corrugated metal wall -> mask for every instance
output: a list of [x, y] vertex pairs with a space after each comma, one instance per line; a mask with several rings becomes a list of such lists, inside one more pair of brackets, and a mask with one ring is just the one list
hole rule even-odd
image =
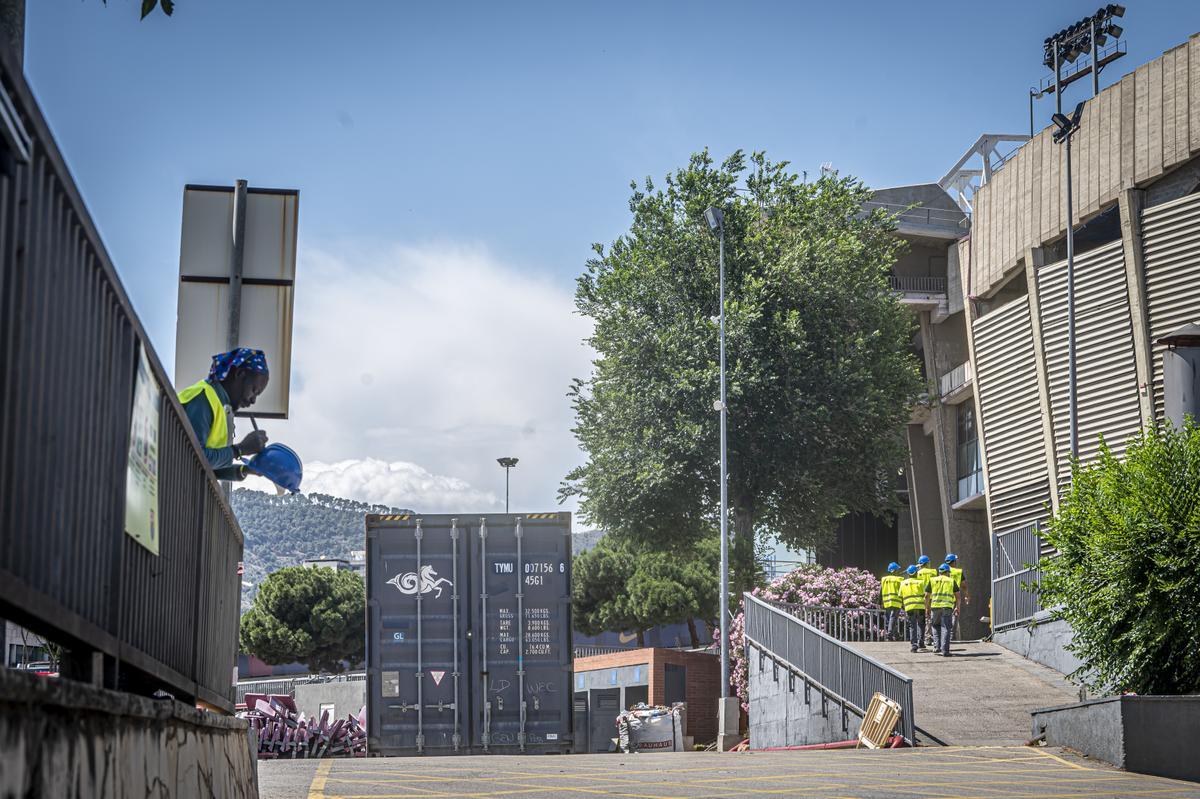
[[[1098, 454], [1101, 435], [1114, 453], [1123, 453], [1126, 440], [1138, 432], [1141, 425], [1135, 359], [1122, 242], [1118, 240], [1077, 257], [1075, 268], [1075, 288], [1079, 453], [1084, 462]], [[1042, 331], [1047, 362], [1059, 485], [1070, 482], [1066, 292], [1066, 261], [1041, 267], [1037, 275]]]
[[[1155, 341], [1187, 323], [1200, 320], [1200, 195], [1190, 195], [1174, 201], [1146, 209], [1142, 217], [1146, 291], [1151, 340]], [[1154, 343], [1152, 356], [1155, 417], [1162, 420], [1164, 413], [1162, 354], [1166, 347]]]
[[973, 322], [976, 360], [975, 366], [987, 476], [989, 512], [993, 531], [1001, 531], [1033, 523], [1044, 516], [1044, 508], [1049, 496], [1028, 298], [1021, 298]]

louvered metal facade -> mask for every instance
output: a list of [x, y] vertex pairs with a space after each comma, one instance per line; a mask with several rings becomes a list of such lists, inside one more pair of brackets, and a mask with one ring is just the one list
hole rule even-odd
[[[1155, 341], [1187, 323], [1200, 320], [1200, 195], [1189, 195], [1177, 200], [1146, 209], [1142, 216], [1146, 290], [1151, 342]], [[1153, 343], [1152, 369], [1156, 418], [1161, 420], [1164, 415], [1163, 372], [1162, 356], [1166, 347]]]
[[[1122, 243], [1120, 239], [1077, 257], [1075, 267], [1075, 300], [1078, 428], [1080, 458], [1084, 463], [1095, 458], [1099, 451], [1101, 435], [1113, 453], [1122, 454], [1126, 440], [1137, 433], [1141, 426], [1136, 366]], [[1059, 485], [1064, 486], [1070, 482], [1067, 334], [1066, 265], [1064, 261], [1042, 267], [1037, 275], [1043, 341], [1046, 355]]]
[[993, 531], [999, 532], [1032, 524], [1044, 517], [1049, 493], [1028, 298], [1023, 297], [973, 322], [975, 345], [975, 365], [987, 478], [989, 514]]

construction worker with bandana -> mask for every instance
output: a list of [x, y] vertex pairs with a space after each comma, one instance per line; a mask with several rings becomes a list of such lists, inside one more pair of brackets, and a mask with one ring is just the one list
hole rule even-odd
[[931, 626], [934, 631], [934, 654], [950, 657], [950, 640], [953, 632], [958, 602], [958, 587], [955, 580], [951, 575], [949, 564], [943, 563], [938, 568], [938, 574], [930, 582], [930, 604], [932, 609]]
[[239, 348], [228, 352], [214, 355], [208, 377], [179, 392], [179, 399], [205, 454], [218, 479], [240, 481], [246, 476], [246, 467], [234, 461], [257, 454], [267, 445], [266, 432], [254, 430], [237, 443], [232, 443], [232, 419], [235, 412], [252, 406], [268, 385], [269, 373], [265, 355], [261, 349]]
[[900, 573], [901, 569], [898, 563], [892, 561], [887, 568], [888, 574], [881, 578], [881, 605], [885, 613], [885, 627], [886, 639], [890, 641], [897, 640], [896, 633], [899, 616], [903, 611], [903, 603], [900, 596], [900, 588], [903, 578]]
[[926, 598], [929, 587], [925, 580], [918, 577], [918, 569], [916, 565], [910, 565], [906, 571], [907, 576], [901, 581], [900, 592], [904, 610], [907, 614], [909, 626], [909, 639], [912, 652], [925, 651], [924, 637]]
[[[927, 596], [930, 589], [930, 584], [933, 578], [937, 576], [937, 570], [930, 565], [931, 562], [929, 557], [923, 554], [917, 560], [918, 569], [917, 576], [926, 583]], [[925, 631], [925, 638], [924, 642], [927, 647], [933, 644], [933, 635], [932, 626], [927, 623]], [[925, 617], [927, 621], [931, 618], [931, 605], [927, 597], [925, 604]]]

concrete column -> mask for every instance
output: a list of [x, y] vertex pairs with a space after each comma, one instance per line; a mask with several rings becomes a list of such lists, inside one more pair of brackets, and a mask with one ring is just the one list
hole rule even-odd
[[1118, 197], [1127, 290], [1131, 318], [1132, 336], [1139, 393], [1139, 404], [1142, 426], [1154, 423], [1153, 370], [1153, 352], [1150, 336], [1145, 286], [1145, 267], [1141, 218], [1145, 195], [1144, 191], [1136, 189], [1124, 189]]
[[923, 424], [910, 424], [907, 429], [908, 437], [910, 466], [909, 477], [909, 491], [910, 503], [917, 528], [918, 554], [929, 554], [936, 559], [937, 551], [945, 542], [945, 527], [941, 493], [938, 483], [938, 472], [932, 439], [924, 433]]
[[[955, 470], [954, 466], [946, 463], [948, 453], [953, 451], [953, 441], [947, 449], [947, 422], [950, 421], [950, 430], [957, 429], [950, 417], [956, 412], [942, 404], [940, 398], [931, 408], [928, 426], [931, 432], [939, 493], [939, 503], [942, 519], [942, 538], [946, 551], [951, 551], [950, 518], [951, 512], [950, 507], [954, 501], [948, 489], [950, 476]], [[939, 390], [940, 372], [937, 361], [937, 338], [928, 311], [919, 314], [926, 372], [933, 384], [935, 392]], [[932, 539], [927, 544], [932, 547]]]
[[1040, 298], [1036, 276], [1037, 269], [1044, 265], [1044, 251], [1040, 248], [1029, 248], [1025, 254], [1025, 267], [1037, 380], [1037, 384], [1042, 423], [1044, 449], [1052, 510], [1057, 513], [1059, 503], [1057, 462], [1047, 364], [1040, 313]]

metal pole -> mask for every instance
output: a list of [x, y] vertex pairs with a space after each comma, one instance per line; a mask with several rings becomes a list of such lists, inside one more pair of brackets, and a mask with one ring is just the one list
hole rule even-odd
[[[1072, 171], [1071, 144], [1073, 131], [1065, 137], [1067, 221], [1066, 225], [1067, 274], [1066, 298], [1067, 302], [1068, 386], [1068, 407], [1069, 445], [1072, 458], [1078, 458], [1077, 399], [1074, 288], [1074, 249]], [[1060, 69], [1059, 43], [1055, 42], [1055, 59], [1056, 103], [1060, 114], [1062, 106], [1061, 99], [1062, 91]]]
[[729, 580], [728, 502], [727, 489], [727, 451], [726, 446], [727, 424], [725, 359], [725, 316], [724, 297], [725, 293], [724, 256], [724, 223], [722, 218], [720, 227], [719, 248], [719, 268], [720, 386], [720, 551], [721, 563], [720, 568], [721, 698], [729, 697], [729, 641], [728, 636], [729, 614], [728, 608]]
[[1031, 140], [1035, 135], [1034, 124], [1034, 92], [1032, 87], [1029, 92], [1029, 114], [1030, 136]]
[[242, 278], [243, 273], [247, 194], [247, 180], [240, 179], [235, 182], [234, 194], [230, 286], [227, 306], [229, 313], [227, 336], [228, 349], [233, 350], [239, 346]]
[[1090, 22], [1090, 55], [1092, 63], [1092, 75], [1093, 97], [1097, 96], [1099, 91], [1098, 84], [1099, 67], [1098, 58], [1098, 50], [1096, 38], [1096, 24], [1094, 16]]
[[506, 514], [510, 513], [509, 512], [509, 478], [510, 468], [505, 466], [506, 480]]

